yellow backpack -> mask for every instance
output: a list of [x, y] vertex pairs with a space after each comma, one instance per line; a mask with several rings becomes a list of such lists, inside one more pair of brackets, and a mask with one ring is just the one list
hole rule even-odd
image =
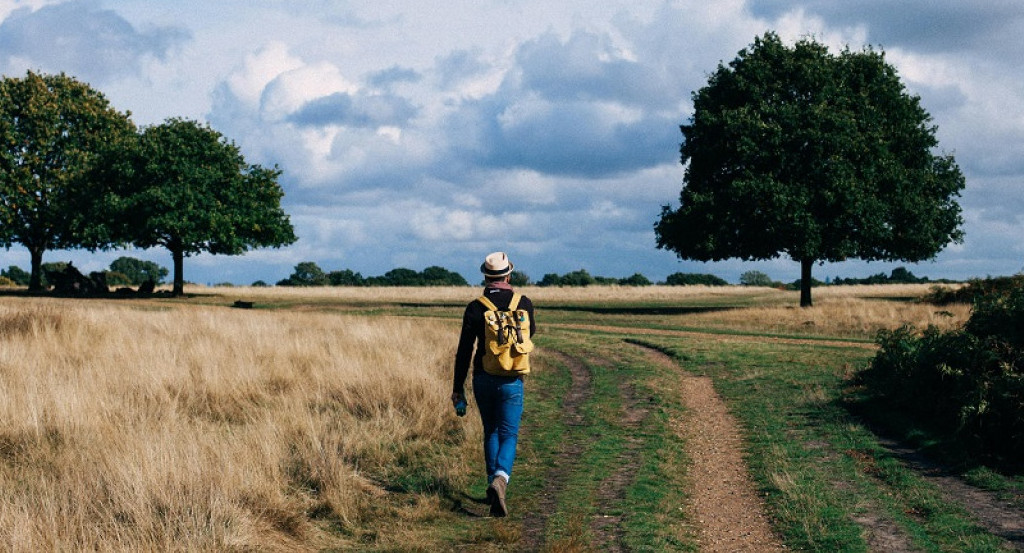
[[533, 351], [534, 346], [530, 338], [530, 321], [528, 311], [517, 308], [522, 294], [515, 292], [507, 310], [499, 310], [487, 297], [481, 297], [477, 300], [485, 306], [484, 319], [484, 344], [483, 367], [487, 373], [498, 376], [516, 376], [528, 374], [530, 370], [528, 354]]

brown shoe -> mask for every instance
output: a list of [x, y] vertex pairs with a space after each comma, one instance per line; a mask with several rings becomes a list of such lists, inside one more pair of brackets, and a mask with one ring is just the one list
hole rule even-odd
[[494, 517], [506, 517], [508, 513], [505, 498], [507, 482], [502, 476], [496, 476], [490, 485], [487, 490], [487, 497], [490, 503], [490, 515]]

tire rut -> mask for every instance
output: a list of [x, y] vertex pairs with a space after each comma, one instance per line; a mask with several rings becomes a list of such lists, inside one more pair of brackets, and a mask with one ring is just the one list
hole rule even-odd
[[[626, 492], [640, 467], [640, 457], [637, 453], [643, 445], [643, 440], [631, 435], [627, 439], [624, 449], [618, 456], [615, 471], [600, 483], [597, 494], [598, 510], [591, 522], [591, 530], [595, 538], [595, 543], [600, 544], [603, 550], [616, 553], [630, 551], [629, 547], [624, 543], [623, 515], [616, 513], [615, 505], [620, 504], [626, 499]], [[619, 392], [623, 407], [617, 423], [623, 428], [635, 430], [639, 429], [649, 412], [647, 403], [638, 397], [634, 386], [629, 381], [621, 380], [619, 386]], [[602, 362], [602, 368], [609, 370], [615, 369]]]
[[[555, 457], [554, 469], [545, 474], [545, 491], [541, 493], [539, 501], [524, 518], [521, 531], [520, 550], [529, 551], [539, 551], [545, 544], [545, 531], [549, 517], [556, 509], [560, 498], [565, 488], [575, 462], [583, 452], [583, 444], [578, 441], [569, 439], [563, 442], [562, 447]], [[545, 354], [557, 357], [569, 370], [572, 382], [562, 404], [562, 421], [568, 428], [585, 426], [586, 422], [580, 408], [593, 394], [591, 373], [579, 359], [557, 351], [545, 350]]]
[[893, 455], [928, 481], [936, 485], [946, 499], [959, 503], [971, 514], [986, 531], [1004, 540], [1005, 546], [1024, 552], [1024, 513], [1010, 501], [999, 499], [996, 494], [970, 485], [961, 478], [947, 469], [931, 461], [919, 452], [890, 439], [879, 436], [879, 442]]

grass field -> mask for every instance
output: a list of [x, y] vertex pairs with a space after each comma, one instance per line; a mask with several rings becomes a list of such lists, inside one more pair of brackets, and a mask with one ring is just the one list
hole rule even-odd
[[[471, 288], [399, 289], [188, 288], [185, 299], [84, 300], [0, 296], [0, 547], [7, 550], [233, 550], [484, 551], [697, 550], [697, 521], [686, 510], [692, 455], [676, 431], [689, 417], [676, 390], [682, 374], [708, 375], [742, 427], [747, 464], [779, 538], [791, 549], [822, 551], [881, 551], [883, 542], [928, 551], [996, 551], [1006, 546], [959, 504], [888, 451], [851, 406], [851, 379], [870, 360], [874, 333], [903, 324], [954, 326], [969, 316], [967, 308], [935, 307], [914, 300], [929, 291], [926, 286], [816, 288], [814, 309], [798, 309], [796, 293], [769, 289], [684, 287], [525, 288], [537, 306], [539, 351], [527, 387], [527, 405], [507, 519], [486, 518], [477, 413], [457, 419], [448, 401], [453, 354], [463, 307], [479, 291]], [[1016, 480], [982, 471], [1011, 490]], [[229, 308], [238, 299], [254, 302], [254, 309]], [[652, 364], [652, 351], [672, 361]]]

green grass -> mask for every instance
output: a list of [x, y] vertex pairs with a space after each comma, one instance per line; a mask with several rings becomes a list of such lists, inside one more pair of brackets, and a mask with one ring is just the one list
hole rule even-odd
[[726, 347], [649, 339], [654, 345], [673, 354], [684, 366], [707, 373], [746, 430], [752, 472], [769, 499], [768, 505], [788, 545], [795, 548], [818, 551], [863, 551], [867, 549], [860, 527], [853, 522], [863, 511], [870, 510], [895, 524], [916, 547], [928, 551], [998, 551], [1000, 542], [971, 521], [962, 507], [944, 500], [935, 487], [894, 458], [860, 420], [845, 407], [848, 378], [868, 361], [868, 353], [858, 350], [825, 350], [811, 346], [748, 344], [730, 344]]
[[[885, 521], [910, 547], [926, 551], [1000, 551], [1001, 541], [981, 529], [958, 504], [946, 500], [930, 482], [908, 468], [882, 446], [863, 417], [868, 406], [857, 404], [852, 380], [874, 354], [861, 348], [814, 343], [823, 336], [785, 335], [808, 340], [801, 345], [771, 341], [775, 335], [744, 330], [699, 328], [680, 322], [679, 311], [747, 305], [760, 300], [748, 296], [729, 301], [720, 297], [702, 301], [699, 297], [667, 305], [620, 302], [552, 302], [538, 307], [538, 369], [527, 380], [526, 410], [509, 498], [512, 515], [508, 520], [479, 519], [457, 512], [455, 501], [484, 497], [483, 468], [463, 490], [440, 490], [428, 480], [416, 479], [414, 462], [397, 481], [414, 497], [433, 499], [453, 508], [431, 519], [395, 523], [416, 526], [435, 550], [517, 551], [527, 537], [521, 533], [525, 521], [556, 492], [542, 532], [549, 551], [600, 550], [592, 522], [598, 513], [623, 517], [618, 532], [623, 544], [635, 551], [696, 551], [695, 521], [688, 520], [680, 507], [686, 503], [684, 481], [689, 464], [684, 447], [670, 424], [686, 415], [674, 388], [681, 371], [709, 376], [744, 430], [748, 463], [778, 533], [790, 549], [813, 551], [866, 551], [870, 548], [864, 528], [856, 521], [866, 516]], [[309, 304], [297, 302], [260, 306], [266, 308], [312, 308], [375, 316], [438, 317], [450, 328], [462, 315], [462, 306], [447, 302], [350, 302], [340, 299]], [[562, 415], [571, 380], [567, 366], [555, 351], [583, 361], [591, 377], [589, 397], [580, 407], [583, 425], [568, 425]], [[1024, 480], [973, 464], [967, 476], [975, 484], [1016, 498], [1024, 494]], [[622, 425], [623, 386], [643, 400], [647, 415], [637, 428]], [[629, 462], [630, 476], [621, 496], [610, 502], [599, 500], [603, 481]], [[702, 333], [759, 337], [764, 341], [720, 341], [704, 336], [654, 336], [633, 330], [648, 328], [697, 331]], [[653, 347], [673, 356], [678, 369], [650, 365], [640, 347]], [[578, 331], [557, 327], [558, 323], [614, 326], [615, 332]], [[931, 444], [926, 429], [909, 428], [903, 437], [917, 435], [917, 444]], [[865, 341], [860, 337], [841, 337], [855, 343]], [[565, 456], [566, 447], [576, 452], [569, 460]], [[552, 474], [563, 480], [553, 487]]]
[[[587, 364], [590, 380], [589, 398], [578, 407], [583, 419], [583, 425], [567, 427], [562, 420], [563, 400], [570, 380], [567, 367], [559, 361], [548, 361], [549, 370], [530, 376], [527, 399], [528, 411], [521, 451], [527, 463], [514, 477], [519, 495], [509, 498], [523, 504], [538, 505], [540, 494], [550, 491], [552, 471], [559, 472], [564, 481], [544, 529], [545, 541], [553, 550], [591, 549], [595, 537], [590, 522], [600, 515], [621, 516], [622, 541], [635, 550], [693, 550], [694, 544], [680, 539], [678, 528], [683, 522], [678, 506], [684, 501], [681, 486], [665, 486], [666, 482], [677, 482], [684, 461], [681, 445], [670, 430], [668, 419], [681, 408], [676, 404], [658, 400], [648, 383], [659, 376], [655, 369], [640, 362], [638, 354], [618, 339], [575, 333], [555, 333], [537, 339], [545, 350], [557, 350], [574, 357], [601, 361]], [[635, 385], [634, 396], [642, 399], [646, 415], [639, 427], [624, 427], [621, 418], [625, 406], [621, 386]], [[610, 502], [599, 500], [599, 486], [628, 463], [630, 468], [621, 496]], [[565, 464], [564, 452], [568, 447], [578, 451], [569, 465]]]

